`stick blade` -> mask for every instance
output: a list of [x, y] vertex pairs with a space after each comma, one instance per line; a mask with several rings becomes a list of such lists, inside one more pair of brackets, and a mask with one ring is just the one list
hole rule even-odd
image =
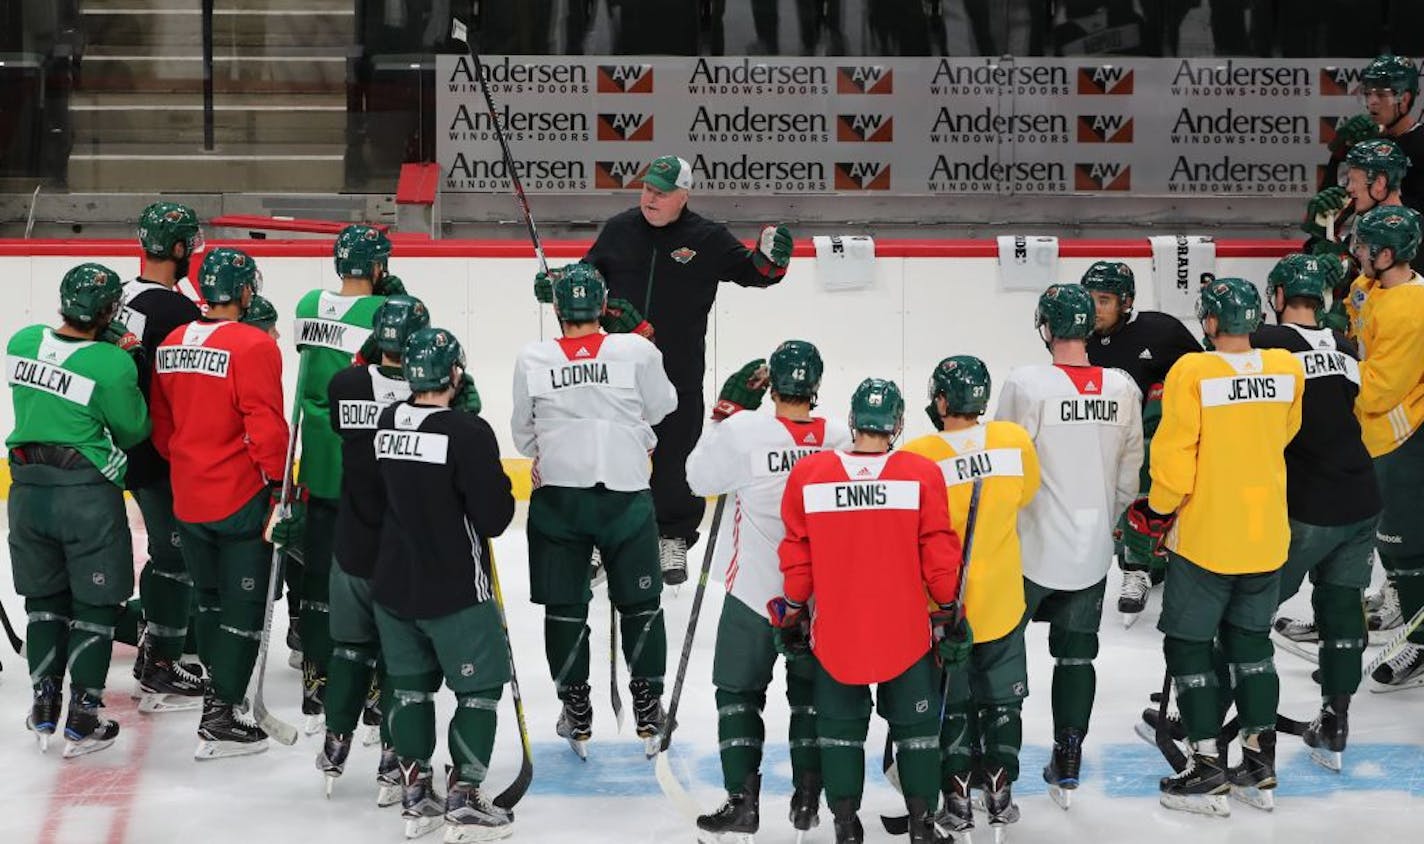
[[466, 25], [457, 17], [452, 20], [452, 26], [451, 37], [455, 40], [468, 44], [468, 38]]
[[256, 714], [259, 725], [272, 739], [285, 746], [291, 746], [296, 743], [298, 736], [297, 728], [278, 718], [264, 707], [258, 707]]
[[669, 753], [661, 752], [656, 755], [655, 775], [661, 789], [679, 813], [690, 822], [694, 822], [701, 813], [699, 806], [678, 780], [671, 766]]

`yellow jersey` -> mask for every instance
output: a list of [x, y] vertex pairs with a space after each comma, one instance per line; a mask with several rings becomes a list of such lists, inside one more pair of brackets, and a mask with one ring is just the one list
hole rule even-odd
[[1353, 283], [1347, 305], [1353, 333], [1358, 342], [1361, 359], [1359, 367], [1360, 388], [1355, 407], [1365, 446], [1373, 458], [1392, 451], [1408, 439], [1424, 421], [1424, 280], [1416, 271], [1409, 282], [1387, 289], [1374, 280], [1362, 276]]
[[1177, 512], [1178, 518], [1167, 538], [1167, 547], [1204, 569], [1229, 576], [1278, 570], [1285, 562], [1291, 534], [1287, 512], [1287, 480], [1284, 450], [1301, 426], [1304, 371], [1299, 359], [1283, 349], [1254, 349], [1241, 353], [1202, 352], [1184, 355], [1170, 370], [1165, 383], [1162, 420], [1152, 444], [1150, 508], [1160, 513]]
[[940, 467], [947, 487], [950, 515], [957, 535], [964, 538], [973, 480], [984, 478], [969, 565], [969, 579], [965, 589], [965, 611], [977, 642], [989, 642], [1001, 638], [1016, 629], [1024, 611], [1023, 580], [1017, 522], [1019, 510], [1030, 502], [1040, 486], [1040, 473], [1036, 450], [1026, 430], [1013, 422], [993, 421], [966, 429], [922, 436], [906, 444], [903, 449], [931, 459]]

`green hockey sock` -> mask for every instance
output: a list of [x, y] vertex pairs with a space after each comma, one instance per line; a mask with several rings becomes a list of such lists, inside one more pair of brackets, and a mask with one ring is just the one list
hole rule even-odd
[[1183, 726], [1192, 741], [1214, 740], [1222, 723], [1220, 704], [1217, 698], [1222, 697], [1217, 674], [1213, 667], [1212, 642], [1192, 642], [1169, 636], [1164, 638], [1164, 652], [1167, 668], [1171, 675]]
[[939, 747], [939, 726], [937, 716], [908, 724], [890, 724], [890, 735], [894, 742], [898, 769], [903, 793], [906, 798], [923, 798], [932, 810], [937, 804], [940, 780]]
[[761, 763], [764, 738], [764, 725], [761, 714], [765, 701], [765, 692], [737, 692], [717, 689], [714, 696], [717, 703], [719, 751], [725, 789], [730, 793], [740, 792], [748, 775], [758, 771]]
[[144, 567], [139, 577], [139, 590], [145, 615], [146, 631], [154, 657], [175, 661], [181, 657], [188, 630], [193, 583], [180, 555], [166, 560], [150, 559]]
[[457, 695], [457, 707], [448, 728], [448, 742], [452, 758], [458, 770], [457, 778], [461, 782], [478, 785], [483, 782], [487, 774], [497, 727], [497, 708], [503, 687]]
[[1251, 633], [1229, 625], [1223, 625], [1221, 636], [1223, 649], [1231, 667], [1233, 695], [1243, 733], [1257, 733], [1275, 728], [1280, 689], [1280, 682], [1274, 666], [1273, 648], [1266, 632]]
[[265, 605], [247, 601], [229, 601], [218, 614], [220, 620], [211, 648], [211, 662], [205, 661], [209, 670], [214, 694], [220, 701], [236, 704], [242, 702], [254, 667], [262, 636], [262, 628], [265, 618]]
[[214, 654], [213, 649], [217, 641], [221, 608], [217, 589], [199, 589], [194, 591], [198, 597], [193, 628], [196, 633], [196, 651], [204, 665], [209, 666], [213, 664]]
[[1021, 704], [1016, 702], [1011, 704], [999, 704], [982, 707], [978, 714], [978, 722], [983, 738], [983, 754], [985, 766], [989, 768], [1001, 766], [1006, 772], [1010, 782], [1017, 781], [1019, 774], [1019, 756], [1023, 736], [1021, 712]]
[[120, 614], [115, 626], [114, 642], [137, 646], [140, 628], [143, 623], [143, 612], [141, 599], [135, 599], [128, 600], [120, 609]]
[[324, 699], [327, 731], [348, 735], [353, 732], [359, 720], [370, 686], [372, 676], [376, 666], [376, 649], [374, 645], [337, 643], [334, 647]]
[[120, 610], [118, 606], [96, 606], [74, 601], [74, 615], [68, 639], [68, 669], [72, 686], [82, 689], [101, 698], [111, 659], [114, 629]]
[[546, 658], [558, 692], [568, 685], [587, 683], [589, 675], [589, 629], [587, 624], [588, 604], [546, 605], [544, 625]]
[[822, 776], [828, 802], [844, 799], [851, 801], [858, 810], [863, 791], [865, 774], [865, 756], [864, 743], [868, 733], [869, 719], [846, 719], [830, 718], [817, 714], [818, 741], [821, 749]]
[[436, 740], [434, 698], [442, 680], [439, 671], [427, 674], [395, 676], [391, 678], [392, 698], [386, 720], [389, 724], [392, 743], [399, 757], [404, 760], [429, 760], [434, 752]]
[[667, 642], [663, 613], [656, 599], [620, 608], [620, 631], [623, 638], [623, 651], [631, 678], [648, 680], [654, 694], [661, 696], [663, 690], [663, 682], [667, 659]]
[[1050, 653], [1056, 659], [1051, 688], [1051, 697], [1055, 735], [1066, 729], [1076, 729], [1086, 735], [1095, 698], [1096, 676], [1093, 661], [1099, 650], [1098, 634], [1051, 629], [1049, 639]]
[[27, 615], [25, 646], [31, 683], [36, 686], [42, 678], [63, 679], [68, 653], [68, 641], [72, 612], [70, 592], [63, 592], [58, 594], [39, 598], [27, 597], [24, 602]]
[[816, 711], [813, 704], [813, 682], [811, 678], [798, 676], [787, 670], [787, 698], [790, 710], [788, 736], [793, 782], [799, 782], [804, 774], [820, 774], [820, 752], [817, 740], [816, 723]]
[[973, 765], [973, 749], [978, 741], [974, 731], [975, 720], [973, 703], [967, 699], [947, 703], [940, 734], [941, 780], [943, 790], [950, 790], [952, 776], [971, 772]]
[[1312, 595], [1312, 603], [1321, 639], [1319, 649], [1322, 697], [1351, 696], [1358, 690], [1362, 677], [1362, 655], [1366, 640], [1366, 622], [1362, 607], [1362, 590], [1322, 583], [1315, 586]]

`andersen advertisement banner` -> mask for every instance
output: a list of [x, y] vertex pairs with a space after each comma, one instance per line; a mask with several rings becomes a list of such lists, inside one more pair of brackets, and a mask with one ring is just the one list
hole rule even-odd
[[678, 154], [692, 163], [698, 192], [724, 194], [1047, 194], [1309, 196], [1316, 191], [1336, 125], [1364, 109], [1358, 93], [1360, 60], [1152, 59], [987, 59], [486, 57], [481, 81], [467, 56], [441, 55], [437, 64], [436, 117], [444, 191], [454, 193], [506, 192], [510, 179], [479, 85], [488, 84], [524, 186], [530, 193], [588, 193], [638, 190], [647, 164], [659, 154]]

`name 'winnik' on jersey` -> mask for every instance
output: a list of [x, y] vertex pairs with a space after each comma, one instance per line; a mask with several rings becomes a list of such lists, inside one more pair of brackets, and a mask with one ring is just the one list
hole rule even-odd
[[161, 373], [182, 372], [220, 377], [227, 377], [230, 363], [230, 354], [228, 350], [198, 346], [163, 346], [156, 351], [156, 370]]
[[340, 322], [315, 319], [298, 320], [298, 343], [307, 344], [345, 350], [345, 333], [350, 326]]

